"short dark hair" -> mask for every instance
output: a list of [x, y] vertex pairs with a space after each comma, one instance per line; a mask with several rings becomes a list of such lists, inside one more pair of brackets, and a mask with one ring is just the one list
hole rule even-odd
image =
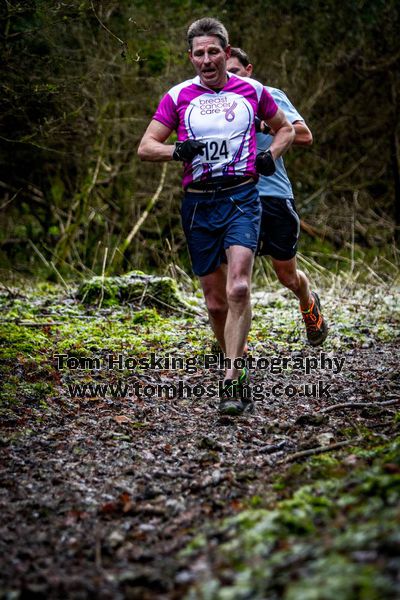
[[250, 64], [250, 60], [246, 52], [241, 49], [242, 48], [236, 47], [231, 47], [231, 51], [230, 56], [232, 58], [237, 58], [241, 64], [245, 67], [246, 67]]
[[187, 40], [190, 50], [192, 50], [193, 40], [194, 37], [209, 36], [213, 36], [218, 37], [221, 43], [221, 47], [224, 49], [229, 45], [229, 38], [228, 33], [224, 25], [218, 19], [206, 17], [195, 21], [190, 26], [187, 33]]

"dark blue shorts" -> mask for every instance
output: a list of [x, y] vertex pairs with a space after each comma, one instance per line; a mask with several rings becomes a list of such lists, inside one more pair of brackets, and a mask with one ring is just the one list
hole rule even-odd
[[286, 199], [269, 196], [261, 196], [262, 213], [259, 243], [257, 251], [257, 255], [268, 255], [278, 260], [291, 260], [296, 254], [298, 241], [300, 230], [300, 220], [296, 210], [294, 200], [291, 198]]
[[257, 247], [261, 215], [261, 206], [258, 193], [253, 181], [236, 189], [205, 193], [185, 192], [181, 210], [182, 223], [188, 245], [194, 273], [200, 277], [212, 273], [217, 270], [221, 263], [226, 262], [226, 249], [233, 245], [237, 245], [250, 248], [254, 253]]

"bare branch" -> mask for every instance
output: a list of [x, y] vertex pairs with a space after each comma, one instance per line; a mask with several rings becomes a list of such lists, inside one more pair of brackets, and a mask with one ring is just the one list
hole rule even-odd
[[348, 445], [356, 444], [362, 440], [361, 436], [350, 440], [347, 440], [326, 446], [322, 446], [294, 453], [287, 456], [283, 462], [291, 462], [297, 460], [297, 459], [331, 451]]
[[392, 399], [392, 400], [375, 403], [373, 402], [351, 402], [335, 404], [325, 408], [319, 412], [325, 413], [333, 411], [333, 410], [345, 408], [374, 407], [388, 406], [400, 403], [400, 398]]

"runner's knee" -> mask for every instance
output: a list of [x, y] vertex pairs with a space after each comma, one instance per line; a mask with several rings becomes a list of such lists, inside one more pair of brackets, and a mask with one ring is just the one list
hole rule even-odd
[[208, 311], [211, 317], [215, 319], [225, 317], [227, 312], [228, 308], [227, 304], [223, 300], [212, 296], [208, 296], [210, 297], [206, 297], [206, 303]]
[[250, 287], [249, 283], [245, 280], [238, 280], [234, 281], [227, 291], [228, 302], [244, 302], [249, 300], [250, 294]]

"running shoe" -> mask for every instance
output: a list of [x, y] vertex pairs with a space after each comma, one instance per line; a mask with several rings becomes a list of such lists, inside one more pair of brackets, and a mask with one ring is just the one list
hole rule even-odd
[[222, 414], [234, 416], [241, 414], [244, 412], [252, 412], [253, 408], [253, 404], [251, 398], [251, 392], [249, 384], [249, 376], [247, 368], [243, 368], [238, 379], [227, 379], [224, 381], [219, 408], [220, 413]]
[[312, 346], [317, 346], [323, 343], [328, 334], [328, 327], [322, 315], [319, 297], [316, 292], [311, 292], [312, 300], [310, 308], [305, 311], [301, 310], [302, 316], [306, 327], [307, 339]]

